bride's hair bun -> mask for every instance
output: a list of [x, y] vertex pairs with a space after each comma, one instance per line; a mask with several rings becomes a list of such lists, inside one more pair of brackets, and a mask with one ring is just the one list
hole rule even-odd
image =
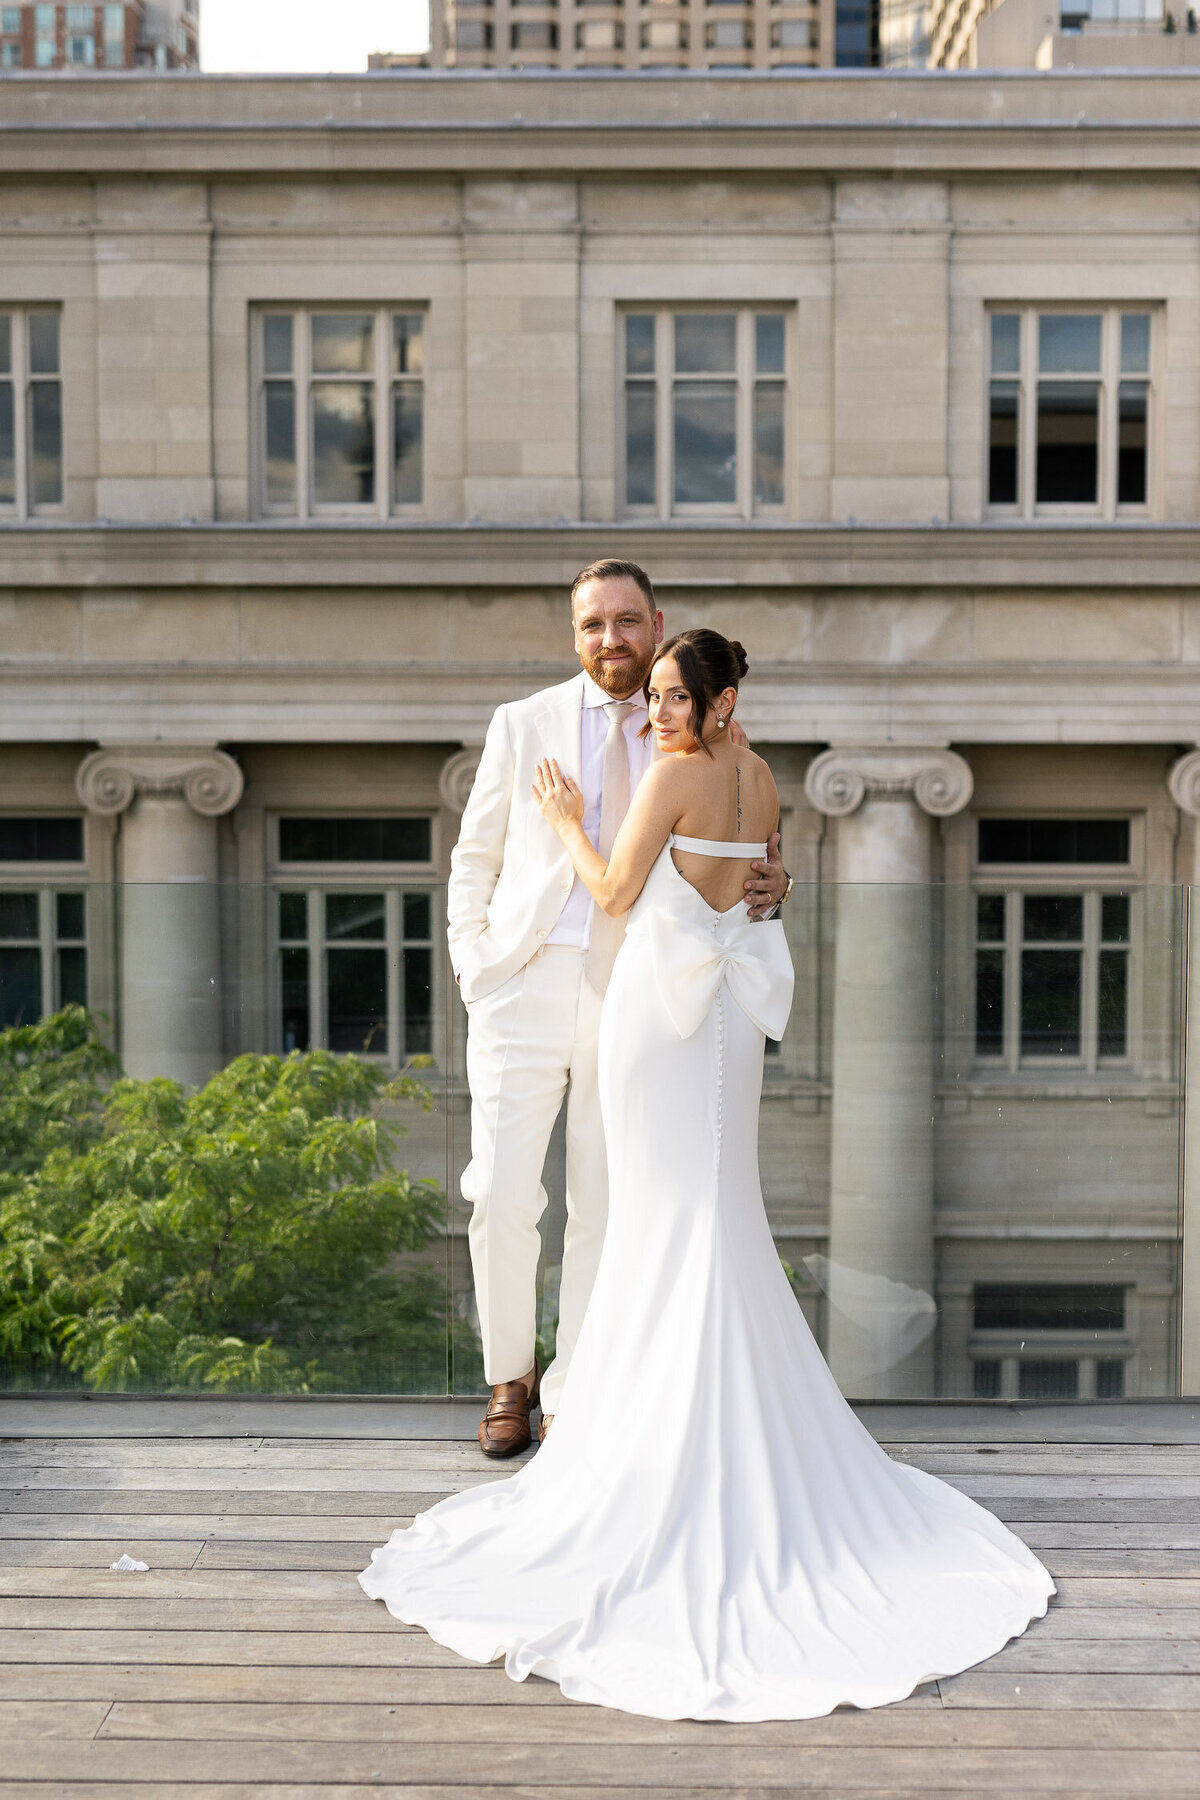
[[[727, 689], [737, 690], [741, 679], [748, 671], [748, 658], [742, 644], [708, 628], [696, 628], [676, 635], [662, 645], [655, 659], [656, 663], [669, 656], [674, 659], [682, 683], [693, 701], [693, 713], [688, 728], [708, 750], [704, 740], [705, 721], [718, 696]], [[645, 691], [648, 699], [653, 669], [645, 684]], [[651, 728], [648, 722], [644, 730], [647, 734]]]

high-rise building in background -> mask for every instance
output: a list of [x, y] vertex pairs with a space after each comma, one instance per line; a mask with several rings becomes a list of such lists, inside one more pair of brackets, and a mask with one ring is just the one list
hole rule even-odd
[[870, 68], [900, 69], [1181, 67], [1200, 64], [1199, 0], [1194, 8], [1182, 0], [812, 0], [543, 0], [430, 0], [430, 49], [413, 54], [379, 52], [369, 58], [369, 68], [655, 70]]
[[122, 0], [107, 4], [0, 4], [0, 72], [78, 68], [125, 69], [143, 67], [164, 70], [199, 68], [198, 27], [199, 0]]
[[369, 58], [369, 68], [509, 68], [657, 70], [868, 68], [881, 65], [881, 19], [892, 22], [891, 36], [908, 42], [912, 32], [897, 21], [919, 16], [921, 42], [927, 10], [923, 3], [914, 10], [913, 0], [656, 0], [556, 0], [431, 0], [430, 50], [413, 54], [378, 53]]

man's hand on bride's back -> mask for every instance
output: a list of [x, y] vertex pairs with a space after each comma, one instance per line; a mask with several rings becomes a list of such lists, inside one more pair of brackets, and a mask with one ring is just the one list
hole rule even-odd
[[563, 775], [554, 759], [545, 759], [538, 764], [531, 790], [544, 818], [561, 836], [565, 827], [574, 822], [581, 822], [584, 814], [584, 799], [581, 789], [571, 778]]

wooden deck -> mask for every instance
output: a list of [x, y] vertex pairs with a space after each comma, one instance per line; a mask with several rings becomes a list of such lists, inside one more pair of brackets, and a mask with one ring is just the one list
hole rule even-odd
[[[987, 1503], [1044, 1557], [1062, 1590], [1047, 1619], [983, 1667], [875, 1713], [840, 1712], [822, 1721], [739, 1726], [658, 1723], [565, 1702], [554, 1687], [462, 1663], [361, 1596], [354, 1575], [394, 1526], [442, 1494], [497, 1475], [470, 1444], [450, 1439], [250, 1434], [168, 1436], [109, 1412], [104, 1435], [75, 1435], [74, 1415], [50, 1403], [17, 1419], [0, 1400], [0, 1800], [155, 1797], [165, 1800], [343, 1800], [366, 1794], [436, 1799], [719, 1795], [892, 1796], [1196, 1796], [1200, 1791], [1200, 1444], [1154, 1441], [1153, 1413], [1139, 1443], [988, 1441], [889, 1440], [886, 1446]], [[148, 1574], [109, 1573], [122, 1551], [149, 1562]], [[186, 1405], [171, 1427], [189, 1431]]]

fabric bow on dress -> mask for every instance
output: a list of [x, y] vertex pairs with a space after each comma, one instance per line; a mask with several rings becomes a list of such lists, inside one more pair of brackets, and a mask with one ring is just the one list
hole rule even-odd
[[758, 923], [715, 914], [713, 930], [682, 923], [677, 912], [655, 909], [647, 920], [658, 990], [664, 1009], [682, 1040], [692, 1036], [707, 1017], [723, 979], [728, 982], [730, 994], [754, 1025], [774, 1041], [783, 1038], [791, 1006], [794, 975], [782, 925], [777, 920]]

